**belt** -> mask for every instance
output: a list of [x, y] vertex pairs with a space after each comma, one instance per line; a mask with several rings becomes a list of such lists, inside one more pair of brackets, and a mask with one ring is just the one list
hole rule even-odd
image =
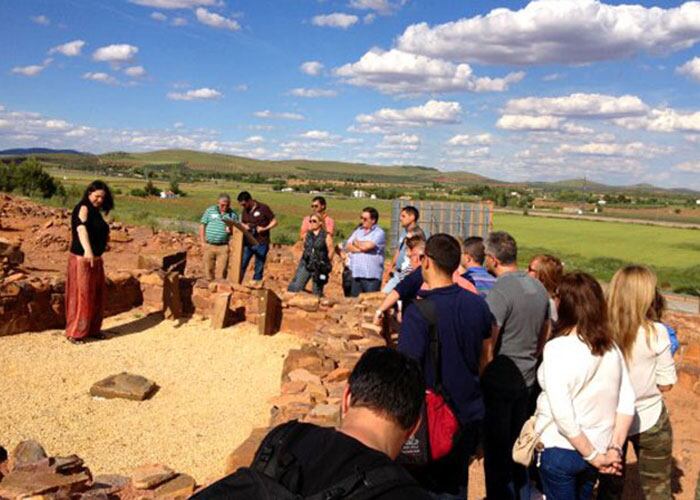
[[216, 246], [221, 246], [228, 245], [228, 242], [220, 243], [212, 243], [207, 241], [208, 246], [209, 245]]

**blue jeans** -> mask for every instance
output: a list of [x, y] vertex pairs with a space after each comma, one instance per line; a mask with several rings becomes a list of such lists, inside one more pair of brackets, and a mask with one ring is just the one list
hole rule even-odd
[[288, 291], [293, 292], [299, 292], [304, 290], [309, 280], [312, 279], [312, 293], [317, 296], [322, 296], [325, 283], [322, 283], [313, 279], [313, 273], [307, 269], [304, 263], [300, 262], [298, 266], [294, 277], [288, 287]]
[[577, 451], [553, 447], [547, 448], [541, 453], [539, 470], [545, 496], [549, 500], [587, 500], [591, 498], [593, 489], [597, 476], [597, 472], [595, 468], [584, 460]]
[[262, 280], [264, 266], [269, 249], [269, 244], [259, 244], [254, 246], [244, 245], [242, 263], [242, 276], [244, 276], [253, 255], [255, 256], [254, 273], [253, 280]]
[[362, 293], [371, 292], [375, 292], [380, 291], [381, 287], [381, 279], [363, 278], [353, 278], [351, 288], [350, 297], [358, 297]]

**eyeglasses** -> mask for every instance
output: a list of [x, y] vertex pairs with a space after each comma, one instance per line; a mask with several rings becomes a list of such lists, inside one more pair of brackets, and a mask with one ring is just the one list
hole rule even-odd
[[363, 221], [370, 221], [371, 219], [371, 218], [363, 216], [362, 216], [359, 218]]
[[311, 204], [311, 208], [320, 208], [321, 205], [316, 203], [312, 203], [314, 204]]
[[312, 223], [319, 223], [320, 221], [316, 219], [310, 219], [309, 222]]

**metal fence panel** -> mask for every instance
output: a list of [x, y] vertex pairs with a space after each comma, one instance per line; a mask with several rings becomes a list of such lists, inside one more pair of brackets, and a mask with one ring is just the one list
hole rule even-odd
[[399, 216], [402, 209], [406, 206], [414, 206], [420, 211], [419, 225], [433, 234], [440, 233], [447, 233], [460, 239], [472, 236], [480, 236], [485, 238], [492, 229], [493, 225], [493, 206], [491, 202], [480, 202], [474, 203], [454, 202], [421, 201], [407, 200], [393, 200], [392, 209], [390, 239], [391, 249], [397, 248], [400, 227]]

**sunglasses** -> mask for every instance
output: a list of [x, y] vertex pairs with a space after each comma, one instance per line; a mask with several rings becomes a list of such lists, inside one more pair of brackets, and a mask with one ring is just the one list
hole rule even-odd
[[363, 221], [370, 221], [371, 219], [371, 218], [363, 216], [362, 216], [359, 218]]
[[320, 223], [320, 221], [316, 219], [310, 219], [310, 221], [308, 222], [313, 223]]
[[315, 204], [311, 204], [311, 208], [319, 208], [322, 206], [319, 204], [313, 203]]

